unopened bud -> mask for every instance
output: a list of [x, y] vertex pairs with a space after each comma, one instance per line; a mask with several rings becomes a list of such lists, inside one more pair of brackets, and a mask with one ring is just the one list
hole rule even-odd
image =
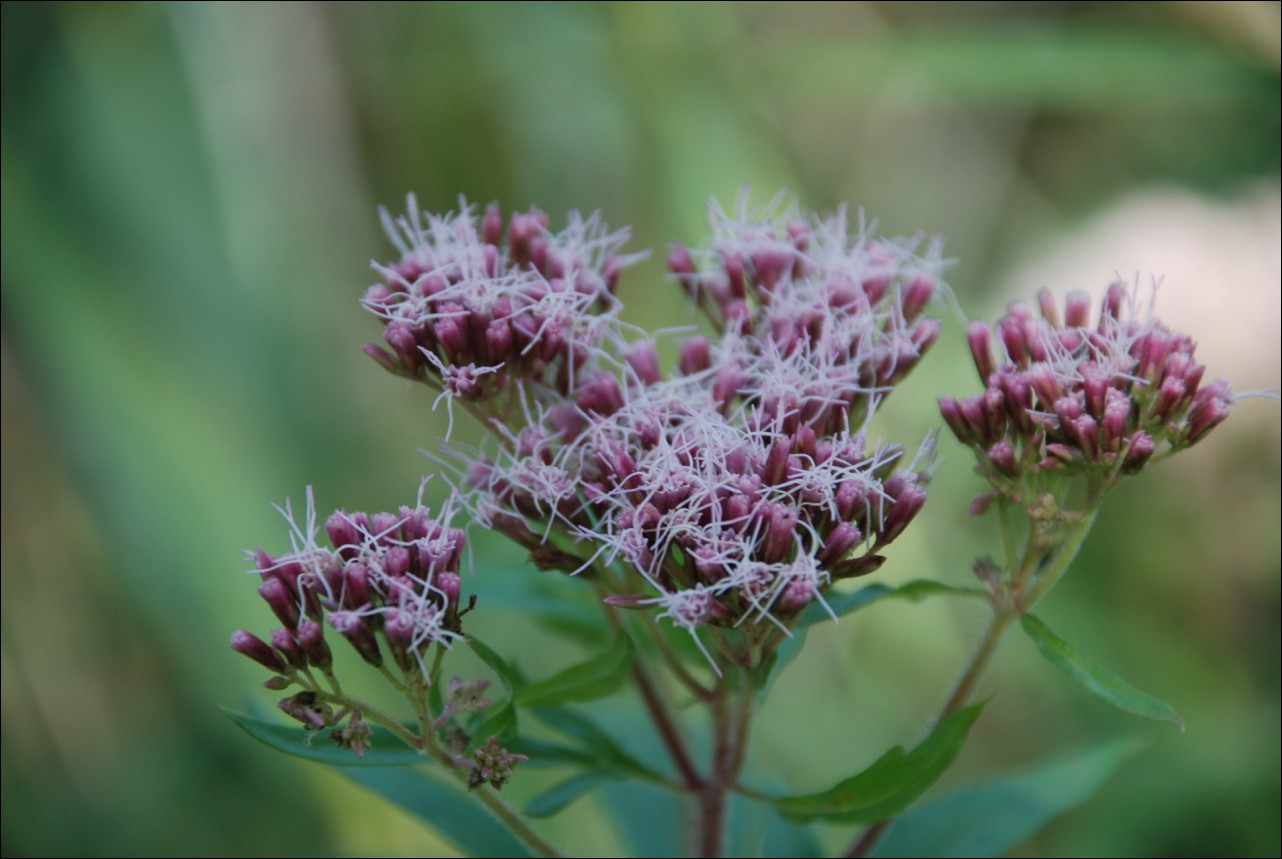
[[278, 673], [286, 670], [285, 662], [272, 648], [255, 635], [243, 630], [238, 630], [231, 635], [230, 645], [232, 649], [252, 659], [270, 670]]

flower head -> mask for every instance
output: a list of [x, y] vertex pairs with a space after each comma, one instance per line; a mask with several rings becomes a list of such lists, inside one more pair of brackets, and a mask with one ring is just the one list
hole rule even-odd
[[991, 331], [981, 323], [971, 323], [967, 340], [985, 388], [983, 393], [959, 401], [949, 396], [940, 400], [941, 413], [957, 438], [975, 449], [981, 467], [1000, 492], [1037, 472], [1084, 473], [1109, 482], [1122, 473], [1135, 473], [1155, 458], [1195, 444], [1226, 417], [1234, 397], [1224, 379], [1203, 383], [1204, 367], [1195, 360], [1193, 339], [1167, 328], [1119, 281], [1107, 289], [1098, 319], [1089, 320], [1089, 299], [1082, 292], [1068, 296], [1062, 316], [1049, 292], [1039, 295], [1040, 315], [1024, 304], [1015, 304]]

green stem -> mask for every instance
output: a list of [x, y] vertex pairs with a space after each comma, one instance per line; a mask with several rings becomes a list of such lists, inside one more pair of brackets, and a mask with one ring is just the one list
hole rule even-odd
[[[1008, 595], [1005, 601], [995, 603], [989, 624], [966, 669], [935, 719], [936, 726], [969, 703], [1014, 619], [1024, 614], [1060, 580], [1077, 555], [1095, 520], [1101, 497], [1099, 492], [1091, 492], [1087, 505], [1088, 512], [1062, 539], [1048, 564], [1030, 580], [1027, 576], [1032, 559], [1032, 552], [1027, 553], [1020, 570], [1009, 571], [1014, 592]], [[891, 818], [872, 825], [859, 836], [843, 856], [855, 859], [868, 856], [895, 818]], [[1010, 540], [1009, 524], [1003, 515], [1002, 520], [1003, 540]]]
[[[487, 784], [475, 789], [469, 789], [469, 793], [487, 807], [517, 838], [538, 855], [544, 857], [563, 857], [563, 853], [547, 841], [536, 831]], [[429, 735], [424, 738], [423, 747], [428, 754], [450, 772], [461, 782], [467, 784], [468, 772], [449, 751], [442, 747], [435, 737]]]

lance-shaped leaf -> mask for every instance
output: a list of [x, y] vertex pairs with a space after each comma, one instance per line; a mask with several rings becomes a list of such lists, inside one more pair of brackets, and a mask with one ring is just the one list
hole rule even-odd
[[606, 696], [618, 688], [626, 677], [632, 665], [633, 649], [630, 638], [620, 634], [608, 651], [587, 661], [566, 669], [550, 678], [519, 689], [513, 699], [522, 707], [541, 708], [576, 702], [590, 701]]
[[477, 857], [502, 857], [506, 859], [521, 859], [535, 855], [526, 845], [501, 823], [499, 819], [460, 786], [445, 778], [417, 769], [345, 770], [348, 778], [380, 795], [426, 823], [466, 855]]
[[545, 818], [555, 815], [583, 796], [599, 787], [612, 778], [605, 772], [600, 770], [592, 770], [572, 776], [532, 799], [525, 805], [524, 812], [528, 817]]
[[1099, 790], [1107, 780], [1143, 746], [1133, 741], [1121, 741], [1046, 763], [1030, 771], [964, 787], [936, 801], [908, 811], [896, 819], [871, 855], [877, 858], [933, 856], [943, 858], [1001, 856], [1018, 847], [1058, 817], [1087, 800]]
[[1115, 674], [1089, 659], [1067, 642], [1057, 636], [1039, 619], [1031, 615], [1021, 617], [1022, 627], [1045, 657], [1089, 691], [1118, 709], [1150, 719], [1171, 721], [1184, 731], [1184, 723], [1176, 711], [1168, 704], [1137, 689]]
[[[840, 617], [877, 602], [887, 599], [904, 599], [914, 602], [937, 595], [972, 597], [987, 597], [987, 592], [979, 588], [953, 586], [930, 580], [923, 579], [909, 582], [897, 587], [879, 583], [870, 585], [853, 592], [846, 592], [826, 595], [825, 599], [831, 612]], [[796, 623], [794, 629], [803, 628], [830, 618], [829, 611], [816, 601], [808, 606]]]
[[351, 750], [337, 746], [328, 739], [328, 731], [309, 732], [299, 726], [266, 721], [221, 708], [221, 712], [248, 734], [263, 743], [283, 753], [313, 761], [337, 766], [371, 768], [405, 766], [424, 763], [429, 760], [425, 755], [409, 747], [385, 728], [371, 726], [370, 748], [365, 749], [360, 758]]
[[864, 771], [841, 782], [833, 787], [821, 792], [777, 799], [776, 806], [784, 817], [793, 821], [824, 820], [849, 823], [872, 823], [892, 817], [905, 809], [939, 778], [954, 761], [982, 707], [982, 703], [959, 710], [940, 723], [925, 740], [908, 752], [896, 745]]

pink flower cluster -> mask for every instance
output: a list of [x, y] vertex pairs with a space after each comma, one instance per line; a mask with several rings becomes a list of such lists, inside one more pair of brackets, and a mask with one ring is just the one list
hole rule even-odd
[[981, 322], [970, 323], [968, 342], [986, 391], [960, 401], [944, 396], [939, 403], [943, 417], [958, 439], [974, 448], [983, 470], [998, 491], [1015, 488], [1023, 477], [1047, 470], [1090, 474], [1108, 480], [1140, 469], [1155, 456], [1194, 444], [1226, 418], [1233, 396], [1223, 378], [1203, 385], [1204, 367], [1195, 360], [1193, 340], [1164, 326], [1147, 309], [1143, 314], [1133, 293], [1116, 281], [1107, 290], [1097, 322], [1090, 324], [1090, 298], [1082, 292], [1068, 296], [1062, 318], [1054, 299], [1044, 290], [1039, 297], [1040, 318], [1025, 304], [1015, 304], [991, 331]]
[[475, 400], [494, 395], [518, 380], [531, 380], [567, 394], [576, 388], [575, 374], [598, 346], [621, 306], [614, 294], [620, 272], [643, 255], [620, 255], [628, 231], [610, 232], [597, 215], [584, 219], [573, 213], [562, 232], [549, 232], [547, 215], [536, 209], [510, 215], [506, 225], [497, 204], [490, 205], [479, 220], [464, 203], [458, 212], [440, 216], [420, 213], [411, 194], [408, 214], [394, 221], [383, 211], [385, 229], [401, 254], [399, 262], [375, 266], [384, 279], [367, 291], [361, 303], [383, 321], [387, 348], [369, 343], [364, 350], [390, 371], [435, 387], [442, 397]]
[[313, 667], [327, 673], [333, 658], [323, 634], [323, 620], [351, 644], [367, 663], [381, 667], [385, 651], [403, 671], [426, 671], [423, 661], [430, 644], [446, 644], [456, 635], [460, 588], [459, 565], [465, 541], [464, 531], [449, 527], [449, 506], [435, 519], [423, 504], [371, 515], [336, 511], [324, 523], [330, 546], [318, 544], [317, 516], [310, 488], [304, 523], [299, 525], [288, 502], [281, 513], [290, 522], [292, 550], [275, 558], [260, 549], [251, 556], [262, 581], [258, 591], [281, 623], [268, 643], [241, 629], [232, 635], [231, 646], [278, 674]]
[[655, 342], [609, 331], [577, 370], [573, 388], [564, 392], [515, 378], [520, 423], [494, 420], [498, 448], [485, 454], [452, 448], [465, 467], [469, 502], [477, 523], [503, 532], [530, 550], [537, 564], [573, 572], [623, 570], [623, 579], [610, 579], [611, 604], [650, 607], [685, 630], [768, 621], [784, 627], [836, 579], [871, 572], [881, 564], [880, 550], [898, 536], [923, 505], [932, 439], [909, 464], [898, 446], [868, 443], [865, 429], [874, 409], [938, 336], [939, 322], [920, 315], [937, 290], [941, 262], [935, 249], [924, 258], [913, 254], [914, 243], [871, 238], [862, 230], [851, 236], [844, 212], [819, 220], [780, 206], [751, 214], [742, 208], [734, 217], [712, 208], [712, 245], [699, 251], [675, 248], [669, 258], [674, 275], [711, 318], [717, 333], [681, 341], [675, 372], [662, 373]]

